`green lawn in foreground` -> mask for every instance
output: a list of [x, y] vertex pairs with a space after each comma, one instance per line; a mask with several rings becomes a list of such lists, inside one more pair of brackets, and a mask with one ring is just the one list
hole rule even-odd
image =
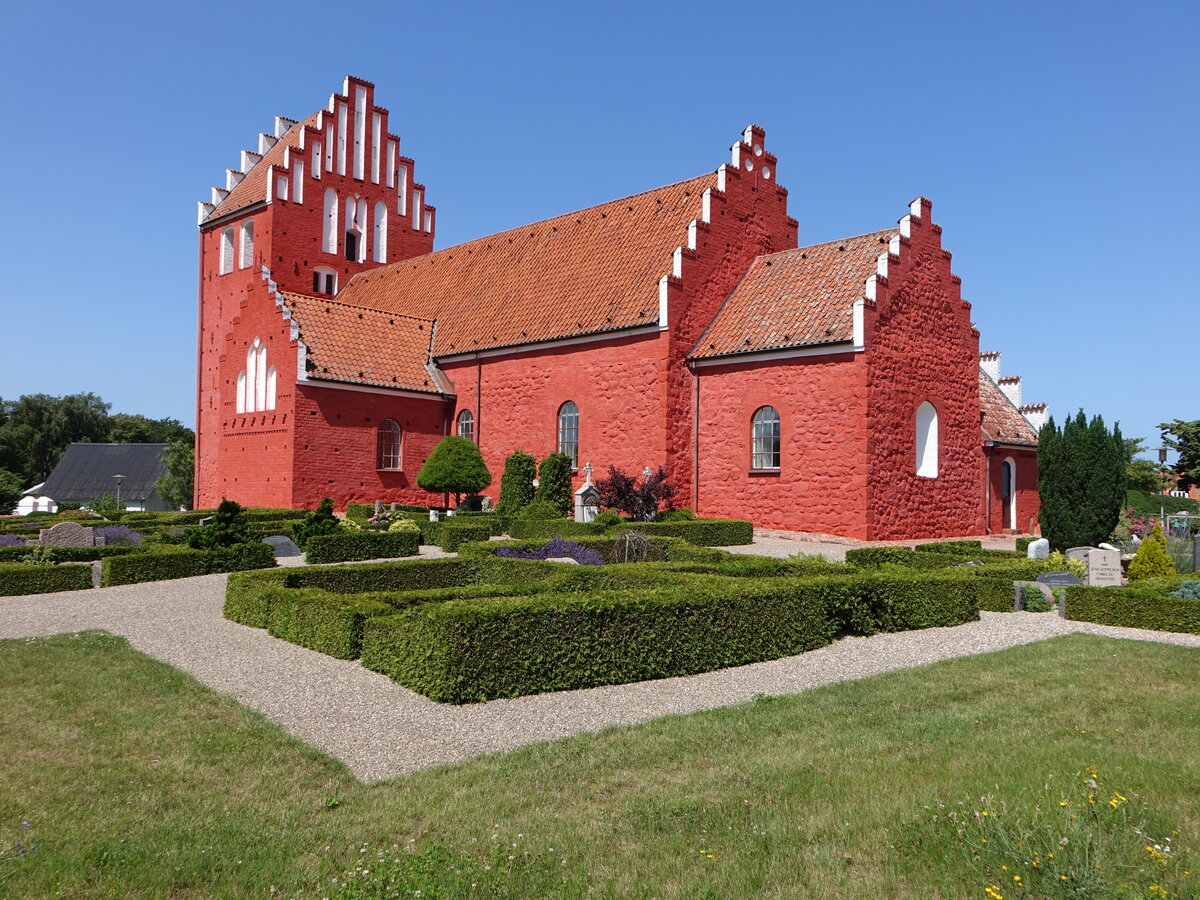
[[[361, 896], [329, 881], [361, 865], [369, 882], [388, 867], [400, 869], [423, 896], [573, 896], [650, 897], [976, 897], [1073, 896], [1200, 897], [1195, 876], [1200, 825], [1200, 651], [1076, 636], [731, 708], [535, 746], [374, 786], [359, 785], [343, 767], [186, 675], [132, 651], [122, 639], [96, 633], [0, 643], [0, 896], [269, 897]], [[1145, 847], [1173, 847], [1161, 863]], [[18, 841], [37, 849], [22, 855], [10, 850]], [[380, 847], [400, 864], [376, 861]]]

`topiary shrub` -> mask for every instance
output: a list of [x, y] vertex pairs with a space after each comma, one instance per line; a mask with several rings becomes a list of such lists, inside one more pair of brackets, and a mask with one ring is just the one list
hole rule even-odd
[[303, 550], [310, 538], [321, 535], [335, 534], [341, 530], [339, 521], [333, 512], [334, 499], [326, 497], [318, 504], [317, 508], [308, 514], [303, 521], [293, 529], [293, 537], [298, 547]]
[[391, 534], [398, 533], [413, 533], [419, 535], [421, 534], [421, 528], [414, 520], [404, 518], [394, 521], [387, 527], [387, 532]]
[[1155, 525], [1150, 534], [1142, 542], [1135, 556], [1130, 562], [1127, 573], [1130, 581], [1159, 577], [1176, 574], [1175, 564], [1166, 551], [1166, 541], [1160, 526]]
[[556, 516], [566, 516], [573, 508], [572, 473], [572, 458], [563, 453], [551, 453], [540, 462], [538, 473], [539, 482], [534, 501], [542, 501], [554, 507]]
[[235, 500], [223, 499], [213, 516], [213, 521], [210, 525], [192, 527], [187, 533], [187, 541], [189, 548], [205, 550], [253, 542], [257, 540], [247, 526], [243, 509]]
[[467, 438], [451, 435], [442, 439], [428, 457], [417, 476], [417, 484], [425, 490], [435, 493], [450, 493], [454, 495], [455, 506], [459, 505], [462, 494], [475, 494], [490, 486], [492, 479], [477, 445]]
[[501, 483], [500, 497], [497, 509], [498, 514], [505, 516], [516, 515], [534, 500], [535, 493], [534, 480], [537, 474], [537, 462], [534, 457], [518, 449], [507, 457]]

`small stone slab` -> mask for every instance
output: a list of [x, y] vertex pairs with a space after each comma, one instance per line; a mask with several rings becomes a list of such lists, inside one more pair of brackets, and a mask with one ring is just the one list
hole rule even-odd
[[48, 529], [40, 530], [39, 542], [42, 547], [93, 547], [97, 545], [93, 529], [74, 522], [67, 521], [59, 523]]
[[1096, 548], [1087, 546], [1068, 548], [1064, 553], [1067, 559], [1086, 562], [1090, 553]]
[[544, 561], [555, 563], [560, 563], [577, 565], [581, 564], [578, 561], [570, 557], [558, 557], [556, 558], [548, 558]]
[[1048, 539], [1043, 538], [1031, 542], [1028, 546], [1027, 551], [1027, 558], [1032, 559], [1044, 559], [1049, 557], [1050, 548]]
[[971, 560], [953, 564], [950, 568], [979, 566], [983, 565], [983, 562], [976, 560]]
[[1088, 556], [1087, 584], [1091, 586], [1120, 587], [1123, 582], [1120, 558], [1120, 552], [1116, 550], [1095, 549]]
[[1083, 582], [1075, 575], [1069, 572], [1052, 572], [1039, 575], [1036, 579], [1037, 583], [1048, 585], [1052, 588], [1059, 587], [1082, 586]]
[[268, 536], [261, 541], [271, 546], [275, 557], [292, 557], [301, 556], [302, 552], [298, 546], [289, 538], [285, 536]]
[[204, 517], [200, 519], [197, 524], [200, 526], [205, 526], [210, 525], [214, 522], [214, 517], [208, 516], [210, 517]]

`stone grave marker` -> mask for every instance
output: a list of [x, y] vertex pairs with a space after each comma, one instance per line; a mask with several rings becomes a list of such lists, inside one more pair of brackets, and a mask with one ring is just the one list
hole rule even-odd
[[289, 538], [285, 536], [268, 536], [261, 541], [271, 546], [275, 557], [292, 557], [301, 556], [302, 552], [298, 546]]
[[599, 492], [594, 485], [587, 483], [575, 492], [575, 522], [592, 522], [599, 511], [600, 497]]
[[1068, 548], [1064, 553], [1068, 560], [1072, 560], [1086, 562], [1090, 552], [1099, 548], [1094, 548], [1087, 546]]
[[52, 546], [57, 547], [93, 547], [98, 545], [93, 528], [83, 526], [75, 522], [66, 521], [57, 524], [48, 529], [42, 529], [39, 533], [39, 544], [44, 547]]
[[384, 503], [380, 500], [376, 500], [374, 504], [374, 511], [373, 515], [377, 516], [381, 515], [384, 511]]
[[1122, 585], [1122, 570], [1120, 560], [1120, 552], [1115, 550], [1094, 549], [1088, 555], [1087, 585], [1095, 586], [1118, 587]]
[[1057, 588], [1075, 586], [1082, 586], [1083, 582], [1075, 575], [1069, 572], [1052, 572], [1042, 574], [1036, 577], [1036, 582], [1047, 585], [1052, 588]]
[[1043, 559], [1048, 558], [1050, 550], [1049, 546], [1049, 542], [1046, 538], [1041, 538], [1030, 543], [1027, 548], [1027, 558], [1032, 559]]

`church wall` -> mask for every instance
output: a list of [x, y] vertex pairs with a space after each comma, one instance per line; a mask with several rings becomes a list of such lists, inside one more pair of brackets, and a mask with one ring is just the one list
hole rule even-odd
[[[912, 236], [900, 239], [899, 252], [888, 259], [886, 279], [880, 279], [878, 300], [865, 308], [866, 359], [869, 369], [868, 440], [868, 538], [877, 540], [929, 538], [974, 535], [983, 532], [983, 472], [978, 381], [978, 334], [970, 323], [970, 306], [960, 298], [958, 279], [950, 271], [950, 255], [941, 248], [941, 228], [929, 220], [929, 201], [917, 200], [908, 227]], [[936, 478], [917, 475], [917, 413], [926, 401], [937, 411], [938, 434]]]
[[[296, 478], [285, 506], [313, 508], [325, 496], [333, 497], [336, 509], [343, 512], [347, 503], [393, 502], [441, 506], [442, 495], [429, 493], [418, 487], [415, 479], [425, 460], [444, 434], [446, 403], [439, 398], [427, 399], [324, 387], [305, 382], [296, 388], [294, 441]], [[377, 469], [377, 428], [384, 418], [394, 419], [402, 428], [401, 471]]]
[[583, 483], [583, 466], [590, 462], [594, 470], [593, 481], [602, 478], [611, 464], [639, 474], [647, 465], [654, 468], [667, 463], [664, 435], [664, 402], [666, 383], [666, 337], [657, 331], [646, 334], [480, 359], [478, 369], [474, 360], [444, 362], [442, 368], [454, 383], [458, 400], [451, 419], [452, 423], [463, 408], [475, 414], [476, 437], [494, 482], [485, 493], [498, 499], [505, 458], [518, 448], [540, 459], [557, 449], [557, 415], [562, 404], [572, 400], [579, 408], [579, 470], [574, 481], [576, 488]]
[[1012, 459], [1016, 467], [1016, 504], [1015, 527], [1018, 532], [1028, 533], [1037, 531], [1037, 514], [1040, 507], [1040, 496], [1037, 491], [1037, 471], [1036, 448], [1020, 449], [1001, 447], [985, 447], [985, 464], [987, 468], [987, 488], [989, 496], [985, 504], [987, 511], [988, 533], [998, 534], [1010, 530], [1010, 525], [1006, 516], [1002, 499], [1003, 464], [1006, 459]]

